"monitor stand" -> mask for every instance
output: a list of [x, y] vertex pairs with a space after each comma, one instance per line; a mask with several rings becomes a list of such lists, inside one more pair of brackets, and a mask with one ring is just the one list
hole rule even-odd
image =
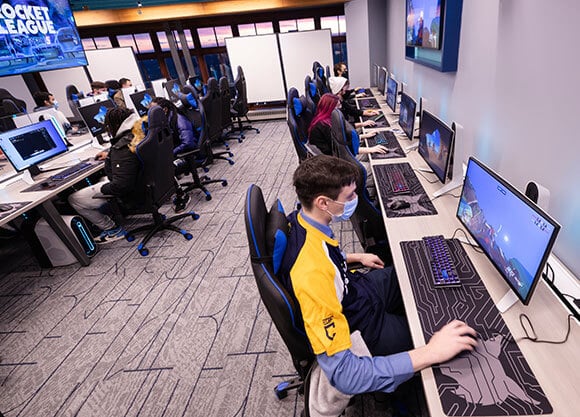
[[92, 144], [91, 144], [93, 148], [99, 149], [104, 150], [102, 149], [107, 149], [110, 142], [107, 140], [105, 140], [102, 134], [98, 134], [95, 136], [93, 136]]
[[449, 192], [463, 185], [464, 172], [463, 161], [464, 152], [463, 151], [464, 145], [463, 136], [462, 138], [463, 127], [453, 121], [452, 126], [453, 131], [454, 129], [453, 150], [452, 160], [453, 162], [453, 169], [451, 177], [451, 181], [438, 190], [433, 193], [433, 197], [436, 198]]
[[418, 149], [419, 144], [418, 140], [416, 143], [410, 145], [405, 148], [406, 151], [410, 151]]
[[503, 314], [504, 313], [510, 308], [518, 301], [518, 297], [517, 296], [513, 290], [509, 289], [507, 292], [496, 304], [497, 309]]
[[22, 176], [21, 177], [24, 182], [31, 185], [35, 183], [34, 177], [38, 175], [43, 172], [37, 165], [33, 165], [29, 167], [29, 168], [22, 172]]

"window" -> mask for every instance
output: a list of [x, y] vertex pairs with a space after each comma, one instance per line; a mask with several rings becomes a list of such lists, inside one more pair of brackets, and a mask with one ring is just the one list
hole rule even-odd
[[272, 22], [263, 22], [261, 23], [256, 23], [255, 28], [256, 26], [256, 33], [260, 35], [263, 34], [270, 34], [274, 33], [273, 26]]
[[81, 42], [82, 40], [83, 49], [86, 50], [92, 50], [96, 49], [96, 47], [93, 39], [92, 38], [88, 38], [86, 39], [82, 39]]
[[346, 42], [334, 42], [332, 43], [333, 53], [333, 63], [336, 64], [342, 62], [347, 62], [347, 47]]
[[130, 47], [132, 48], [134, 53], [138, 52], [138, 50], [132, 35], [119, 35], [116, 37], [120, 47]]
[[256, 26], [253, 24], [241, 24], [239, 25], [238, 26], [239, 36], [251, 36], [256, 35]]
[[331, 29], [331, 33], [333, 36], [346, 35], [346, 25], [345, 16], [326, 16], [321, 18], [321, 29]]
[[149, 59], [143, 60], [138, 61], [139, 68], [144, 77], [144, 81], [147, 82], [163, 78], [160, 66], [156, 59]]
[[270, 34], [274, 33], [273, 25], [272, 22], [260, 22], [262, 23], [250, 24], [242, 24], [238, 25], [239, 36], [250, 36], [258, 34], [258, 35], [265, 34]]
[[297, 22], [297, 27], [299, 31], [315, 30], [314, 18], [306, 18], [304, 19], [298, 19]]
[[101, 49], [110, 48], [112, 47], [109, 37], [95, 37], [94, 40], [95, 44], [97, 49]]
[[194, 49], [195, 46], [193, 40], [191, 32], [189, 29], [186, 29], [183, 31], [186, 39], [187, 44], [189, 49]]
[[169, 43], [165, 32], [158, 32], [156, 33], [161, 49], [161, 51], [168, 51], [170, 50]]
[[137, 50], [141, 53], [150, 53], [154, 52], [154, 49], [152, 41], [150, 36], [149, 33], [142, 33], [138, 34], [134, 34], [133, 36], [135, 40], [135, 42], [137, 46]]
[[204, 48], [213, 47], [217, 47], [217, 42], [214, 30], [215, 29], [211, 27], [209, 28], [198, 28], [197, 30], [200, 41], [201, 47]]
[[217, 79], [218, 80], [223, 76], [227, 77], [229, 82], [233, 84], [233, 77], [228, 57], [226, 53], [221, 53], [219, 54], [212, 54], [204, 55], [204, 59], [208, 70], [209, 76]]
[[215, 28], [214, 27], [217, 40], [218, 46], [225, 46], [225, 39], [233, 36], [231, 28], [231, 26], [220, 26]]
[[297, 27], [296, 20], [282, 20], [284, 21], [279, 21], [280, 33], [284, 33], [298, 30]]

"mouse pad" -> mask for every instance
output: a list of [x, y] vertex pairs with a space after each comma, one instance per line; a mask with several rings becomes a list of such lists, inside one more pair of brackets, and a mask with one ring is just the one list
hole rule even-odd
[[[376, 124], [375, 126], [369, 127], [367, 127], [371, 129], [382, 128], [390, 127], [390, 125], [385, 116], [381, 111], [379, 115], [371, 116], [361, 116], [361, 121], [364, 122], [368, 120], [374, 120]], [[380, 118], [378, 117], [381, 116]]]
[[380, 106], [377, 100], [373, 98], [358, 98], [357, 100], [359, 108], [360, 109], [378, 109], [381, 107]]
[[[388, 218], [428, 215], [436, 215], [438, 213], [422, 186], [409, 163], [396, 163], [398, 164], [378, 165], [373, 165], [372, 168], [374, 173], [375, 183], [379, 191], [385, 212]], [[391, 170], [399, 170], [404, 177], [409, 190], [405, 192], [395, 193], [389, 179], [392, 175]], [[402, 201], [408, 203], [410, 207], [397, 210], [394, 210], [389, 207], [396, 201]]]
[[23, 201], [25, 202], [20, 202], [0, 203], [0, 204], [12, 207], [8, 210], [0, 212], [0, 219], [1, 219], [9, 215], [25, 206], [26, 206], [32, 202], [30, 201]]
[[433, 367], [434, 374], [444, 413], [450, 416], [498, 416], [550, 414], [553, 409], [485, 287], [460, 242], [455, 239], [447, 240], [453, 260], [462, 283], [460, 287], [434, 288], [431, 282], [430, 266], [421, 241], [409, 241], [400, 243], [416, 304], [425, 340], [429, 340], [433, 333], [454, 319], [464, 320], [479, 333], [478, 346], [474, 352], [466, 352], [445, 363]]

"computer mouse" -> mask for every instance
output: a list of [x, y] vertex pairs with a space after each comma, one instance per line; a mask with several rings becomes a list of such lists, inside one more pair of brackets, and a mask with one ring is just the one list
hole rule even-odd
[[41, 183], [40, 184], [42, 188], [46, 188], [50, 187], [51, 183], [47, 181], [45, 181]]
[[0, 204], [0, 212], [4, 212], [12, 210], [13, 206], [9, 204]]
[[402, 200], [395, 200], [395, 201], [391, 203], [388, 207], [389, 209], [394, 210], [400, 210], [405, 209], [410, 207], [410, 203], [406, 201]]

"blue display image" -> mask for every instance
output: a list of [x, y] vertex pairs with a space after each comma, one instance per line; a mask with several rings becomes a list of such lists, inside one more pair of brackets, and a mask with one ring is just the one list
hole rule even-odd
[[458, 209], [457, 215], [505, 278], [518, 293], [519, 297], [525, 301], [532, 288], [544, 255], [550, 244], [555, 227], [507, 187], [474, 162], [470, 160]]
[[407, 0], [407, 16], [406, 39], [406, 45], [430, 48], [439, 49], [440, 45], [441, 29], [441, 0]]
[[146, 93], [143, 98], [140, 102], [141, 106], [145, 108], [148, 108], [152, 101], [152, 96], [147, 93]]
[[180, 88], [179, 83], [178, 85], [177, 83], [172, 86], [172, 92], [176, 95], [180, 92]]
[[100, 106], [98, 112], [93, 118], [96, 122], [102, 125], [103, 123], [104, 125], [105, 118], [108, 108], [104, 106]]
[[396, 110], [396, 105], [397, 87], [397, 83], [394, 79], [389, 77], [387, 81], [387, 87], [386, 100], [387, 104], [392, 111], [395, 112]]

